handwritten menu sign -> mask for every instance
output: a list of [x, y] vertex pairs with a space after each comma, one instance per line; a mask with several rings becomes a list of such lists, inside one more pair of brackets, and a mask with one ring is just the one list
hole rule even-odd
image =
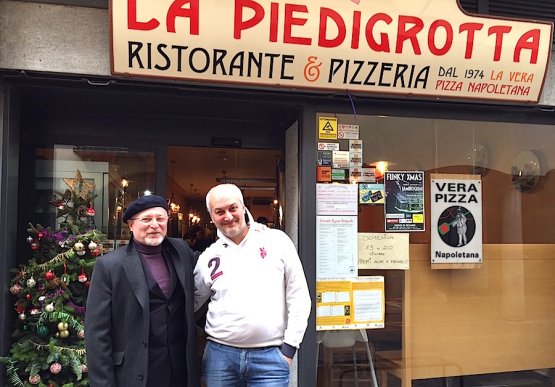
[[409, 233], [358, 233], [358, 265], [359, 269], [396, 269], [409, 270]]

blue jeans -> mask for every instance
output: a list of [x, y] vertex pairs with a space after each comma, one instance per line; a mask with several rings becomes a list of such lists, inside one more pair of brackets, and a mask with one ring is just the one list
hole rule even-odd
[[203, 358], [203, 376], [207, 387], [285, 387], [289, 386], [290, 366], [278, 347], [250, 348], [236, 348], [207, 340]]

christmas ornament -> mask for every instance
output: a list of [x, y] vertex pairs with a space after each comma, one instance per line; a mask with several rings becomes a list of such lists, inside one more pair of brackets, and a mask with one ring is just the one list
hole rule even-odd
[[53, 374], [57, 374], [61, 371], [62, 367], [60, 363], [54, 362], [56, 363], [52, 363], [50, 367], [50, 372]]
[[81, 364], [80, 369], [81, 367], [81, 371], [84, 373], [87, 373], [88, 371], [88, 366], [85, 364]]
[[77, 333], [77, 337], [80, 339], [84, 339], [85, 337], [85, 331], [83, 330], [79, 330]]
[[94, 257], [96, 257], [100, 255], [101, 251], [99, 248], [97, 248], [91, 251], [91, 255]]
[[77, 252], [83, 251], [85, 247], [83, 243], [81, 242], [76, 242], [74, 245], [74, 250]]
[[91, 250], [91, 251], [97, 248], [99, 246], [93, 241], [91, 241], [88, 246], [89, 250]]
[[16, 309], [17, 314], [18, 313], [23, 313], [25, 310], [25, 306], [21, 304], [17, 304], [15, 309]]
[[43, 325], [41, 325], [37, 327], [37, 332], [40, 337], [44, 337], [48, 335], [49, 331], [47, 326]]
[[48, 303], [50, 304], [47, 304], [44, 308], [46, 312], [53, 312], [54, 310], [54, 304], [52, 303]]
[[69, 259], [71, 259], [75, 258], [76, 254], [74, 250], [68, 250], [66, 254]]
[[68, 330], [64, 330], [59, 332], [59, 337], [61, 338], [65, 338], [69, 337], [69, 332]]
[[30, 375], [28, 381], [29, 379], [29, 383], [33, 385], [36, 385], [40, 383], [41, 379], [40, 375], [36, 374], [34, 375]]
[[39, 247], [40, 247], [38, 243], [34, 242], [31, 245], [32, 250], [36, 250], [35, 251], [39, 249]]
[[25, 313], [21, 313], [20, 315], [19, 313], [19, 319], [23, 321], [24, 319], [25, 321], [26, 317]]
[[30, 300], [32, 296], [30, 296], [32, 295], [28, 293], [26, 296], [26, 299], [29, 300]]
[[33, 308], [32, 310], [31, 308], [30, 314], [32, 315], [36, 315], [40, 314], [40, 310], [37, 308]]
[[77, 253], [76, 251], [77, 255], [82, 256], [86, 254], [86, 251], [84, 250], [80, 251], [77, 251]]
[[45, 273], [45, 279], [48, 281], [50, 281], [54, 279], [55, 277], [54, 273], [50, 270], [49, 271]]
[[10, 287], [10, 291], [13, 295], [17, 295], [20, 294], [21, 290], [22, 290], [22, 286], [18, 284], [14, 284], [14, 285]]
[[40, 232], [38, 234], [38, 238], [41, 239], [44, 237], [44, 233]]
[[92, 206], [88, 208], [85, 213], [88, 216], [95, 216], [95, 211], [93, 207], [92, 209]]
[[95, 188], [95, 184], [91, 183], [85, 182], [79, 170], [77, 170], [76, 175], [74, 179], [70, 179], [66, 178], [63, 179], [65, 183], [83, 199], [87, 199]]
[[45, 301], [44, 300], [47, 298], [44, 296], [40, 296], [38, 299], [40, 303], [41, 301], [41, 303]]
[[68, 329], [68, 325], [67, 322], [59, 322], [57, 326], [57, 327], [59, 331], [63, 331]]
[[79, 273], [78, 280], [79, 282], [83, 283], [87, 282], [88, 279], [86, 274], [85, 273], [81, 273], [80, 275]]
[[27, 240], [28, 243], [32, 243], [34, 239], [33, 237], [29, 236], [28, 236], [26, 240]]
[[35, 286], [36, 284], [36, 280], [32, 277], [28, 279], [26, 283], [27, 285], [27, 287], [31, 288]]

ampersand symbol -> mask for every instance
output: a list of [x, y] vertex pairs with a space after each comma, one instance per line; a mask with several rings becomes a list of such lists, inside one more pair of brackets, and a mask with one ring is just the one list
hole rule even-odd
[[310, 82], [314, 82], [318, 80], [320, 76], [320, 68], [322, 64], [321, 62], [316, 63], [317, 57], [315, 56], [310, 56], [309, 58], [308, 56], [308, 61], [304, 69], [304, 76], [306, 80]]

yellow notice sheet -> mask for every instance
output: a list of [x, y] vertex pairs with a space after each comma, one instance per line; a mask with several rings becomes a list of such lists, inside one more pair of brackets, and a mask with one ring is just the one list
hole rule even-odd
[[384, 328], [385, 305], [384, 276], [369, 276], [348, 279], [328, 280], [318, 280], [316, 286], [316, 320], [317, 330], [365, 329]]

